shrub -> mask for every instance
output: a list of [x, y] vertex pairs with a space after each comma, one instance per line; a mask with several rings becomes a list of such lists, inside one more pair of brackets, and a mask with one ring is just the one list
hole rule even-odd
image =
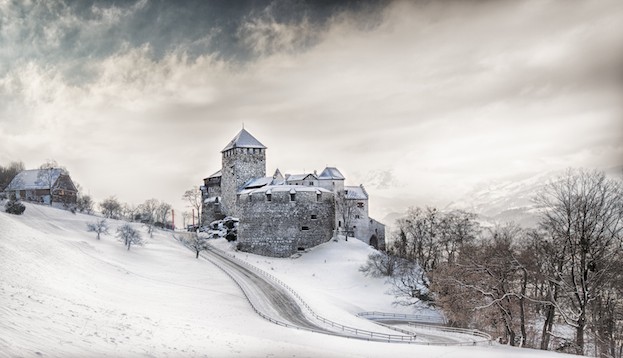
[[24, 212], [26, 208], [25, 207], [20, 201], [16, 200], [9, 200], [5, 205], [5, 210], [6, 212], [11, 214], [20, 215]]

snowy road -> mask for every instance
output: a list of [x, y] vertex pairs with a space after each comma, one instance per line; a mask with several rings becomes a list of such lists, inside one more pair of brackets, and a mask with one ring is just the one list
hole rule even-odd
[[285, 289], [278, 285], [269, 281], [252, 270], [213, 250], [208, 250], [203, 257], [212, 262], [229, 274], [241, 287], [245, 292], [257, 310], [268, 316], [285, 322], [293, 326], [316, 331], [320, 331], [335, 334], [335, 332], [328, 330], [305, 315], [296, 301]]
[[[344, 330], [342, 325], [326, 324], [330, 322], [307, 309], [301, 307], [306, 304], [296, 299], [292, 293], [287, 290], [283, 283], [274, 282], [264, 272], [230, 256], [226, 253], [213, 247], [202, 254], [203, 258], [211, 262], [224, 271], [237, 283], [244, 292], [254, 309], [262, 316], [278, 324], [327, 334], [372, 340], [394, 341], [430, 345], [456, 345], [475, 344], [474, 336], [463, 334], [449, 334], [445, 332], [407, 326], [408, 322], [401, 320], [396, 321], [391, 319], [373, 321], [384, 324], [384, 326], [378, 326], [379, 333], [349, 327], [349, 330]], [[392, 334], [380, 333], [380, 331], [391, 332], [389, 326], [398, 331]], [[361, 334], [364, 332], [372, 333], [371, 335]], [[377, 339], [380, 337], [387, 337], [390, 339]]]

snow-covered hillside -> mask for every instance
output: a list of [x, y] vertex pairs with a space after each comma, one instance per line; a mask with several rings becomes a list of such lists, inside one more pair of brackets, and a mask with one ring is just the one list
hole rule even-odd
[[[359, 341], [280, 327], [257, 316], [235, 284], [223, 273], [207, 261], [199, 259], [173, 239], [170, 232], [157, 231], [144, 247], [134, 247], [128, 252], [112, 235], [104, 235], [99, 242], [93, 233], [86, 232], [86, 224], [96, 218], [42, 206], [27, 204], [26, 212], [21, 217], [0, 212], [0, 357], [33, 357], [44, 356], [69, 357], [116, 356], [224, 357], [272, 356], [281, 357], [408, 357], [416, 355], [431, 357], [531, 357], [538, 356], [561, 357], [557, 354], [496, 346], [486, 347], [439, 347]], [[358, 323], [353, 313], [372, 310], [391, 311], [392, 297], [385, 295], [382, 280], [366, 278], [356, 270], [371, 249], [353, 240], [346, 242], [330, 242], [296, 259], [268, 259], [240, 253], [235, 254], [265, 268], [299, 291], [320, 314]], [[111, 220], [112, 232], [122, 223]], [[148, 235], [137, 225], [144, 237]]]

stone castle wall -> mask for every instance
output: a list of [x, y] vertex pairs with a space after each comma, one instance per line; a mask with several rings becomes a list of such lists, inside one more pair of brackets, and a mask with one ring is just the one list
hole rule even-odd
[[[280, 190], [259, 190], [248, 193], [242, 193], [238, 200], [241, 219], [238, 229], [238, 250], [274, 257], [287, 257], [301, 250], [307, 249], [332, 239], [334, 224], [334, 199], [332, 193], [322, 190], [319, 195], [315, 190], [296, 191], [294, 201], [291, 200], [291, 186], [285, 186]], [[266, 197], [270, 193], [270, 202]]]
[[222, 160], [222, 168], [221, 191], [222, 199], [221, 210], [226, 215], [239, 217], [239, 215], [236, 205], [237, 190], [247, 181], [254, 178], [261, 178], [266, 176], [266, 150], [259, 148], [233, 148], [223, 153]]

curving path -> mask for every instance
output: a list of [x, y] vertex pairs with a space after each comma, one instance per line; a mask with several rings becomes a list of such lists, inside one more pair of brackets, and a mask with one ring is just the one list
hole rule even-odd
[[314, 331], [321, 331], [333, 334], [336, 333], [328, 330], [305, 315], [298, 303], [285, 289], [278, 285], [269, 281], [248, 268], [213, 250], [209, 250], [201, 255], [209, 261], [215, 264], [229, 275], [239, 284], [256, 310], [260, 311], [270, 317], [278, 318], [293, 326]]
[[454, 345], [463, 345], [470, 342], [441, 333], [437, 334], [414, 327], [404, 326], [409, 323], [404, 320], [399, 321], [387, 318], [375, 321], [381, 324], [379, 328], [394, 330], [395, 334], [375, 332], [344, 326], [326, 319], [314, 313], [311, 309], [299, 296], [283, 283], [258, 269], [251, 266], [213, 247], [201, 253], [201, 257], [214, 264], [232, 278], [241, 288], [253, 308], [259, 315], [272, 322], [283, 326], [350, 338], [379, 341], [421, 344]]

